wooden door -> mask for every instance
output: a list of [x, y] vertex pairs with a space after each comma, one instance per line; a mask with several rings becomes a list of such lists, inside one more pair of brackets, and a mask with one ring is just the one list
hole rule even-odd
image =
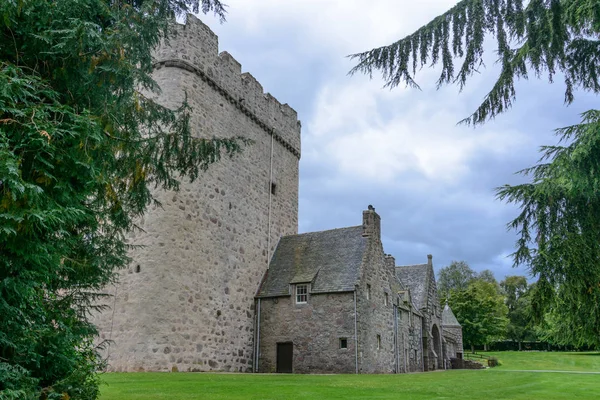
[[277, 343], [277, 373], [293, 373], [293, 343], [289, 342], [284, 343]]

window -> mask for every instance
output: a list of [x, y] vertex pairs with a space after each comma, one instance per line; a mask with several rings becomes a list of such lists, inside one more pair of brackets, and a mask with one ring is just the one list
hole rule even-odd
[[366, 295], [368, 301], [369, 300], [371, 299], [371, 285], [369, 284], [367, 284], [367, 291]]
[[301, 285], [296, 285], [296, 303], [298, 304], [307, 303], [307, 299], [308, 295], [307, 296], [308, 290], [308, 285], [304, 284], [299, 284]]
[[339, 341], [339, 348], [342, 349], [347, 349], [348, 347], [348, 343], [347, 338], [340, 338]]
[[384, 305], [387, 306], [388, 304], [388, 293], [384, 293]]
[[377, 349], [379, 350], [381, 347], [381, 336], [379, 335], [377, 335]]
[[273, 182], [271, 182], [271, 194], [274, 195], [276, 194], [277, 184]]

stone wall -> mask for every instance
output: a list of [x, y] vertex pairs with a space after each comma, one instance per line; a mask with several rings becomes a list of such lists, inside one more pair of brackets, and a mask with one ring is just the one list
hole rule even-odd
[[443, 328], [447, 344], [446, 351], [446, 359], [448, 360], [455, 357], [462, 358], [463, 349], [462, 334], [462, 326], [453, 326], [444, 325]]
[[444, 369], [444, 356], [442, 342], [443, 333], [441, 316], [442, 310], [440, 306], [433, 269], [432, 260], [432, 256], [428, 254], [428, 266], [429, 270], [428, 279], [428, 289], [426, 303], [426, 310], [421, 310], [424, 315], [424, 318], [427, 336], [424, 340], [425, 362], [425, 370]]
[[398, 310], [401, 314], [401, 321], [399, 321], [398, 341], [400, 345], [400, 372], [419, 372], [423, 371], [422, 342], [422, 317], [414, 312], [411, 307], [403, 307]]
[[394, 327], [394, 309], [400, 287], [396, 278], [394, 268], [384, 254], [380, 234], [380, 216], [373, 210], [363, 211], [363, 223], [364, 235], [369, 237], [367, 248], [363, 260], [360, 282], [357, 292], [358, 326], [359, 350], [359, 373], [395, 373], [403, 363], [398, 358], [401, 352], [400, 344]]
[[114, 341], [107, 353], [110, 371], [251, 371], [253, 363], [254, 296], [279, 236], [297, 233], [298, 199], [298, 166], [300, 154], [300, 125], [295, 111], [264, 92], [261, 86], [250, 74], [241, 74], [240, 64], [227, 53], [218, 54], [217, 38], [208, 27], [191, 15], [185, 25], [176, 26], [177, 36], [156, 52], [156, 69], [153, 75], [162, 90], [158, 102], [170, 107], [179, 107], [186, 96], [193, 109], [191, 123], [194, 134], [202, 138], [244, 136], [254, 142], [232, 159], [224, 159], [213, 165], [193, 183], [183, 181], [180, 192], [157, 192], [156, 197], [163, 203], [163, 208], [151, 208], [140, 222], [143, 231], [131, 237], [130, 244], [146, 246], [131, 252], [134, 262], [121, 274], [119, 284], [107, 290], [115, 296], [108, 302], [111, 308], [96, 319], [102, 338]]
[[[260, 343], [259, 372], [277, 372], [277, 343], [286, 342], [293, 342], [293, 373], [355, 373], [355, 365], [354, 293], [311, 294], [306, 304], [296, 304], [294, 296], [260, 299]], [[347, 348], [342, 349], [339, 342], [341, 338], [347, 339]]]

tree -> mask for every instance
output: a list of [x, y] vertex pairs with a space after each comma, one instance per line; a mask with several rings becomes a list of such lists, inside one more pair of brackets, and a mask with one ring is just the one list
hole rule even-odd
[[116, 270], [128, 264], [125, 235], [136, 227], [134, 221], [155, 201], [150, 190], [154, 187], [177, 190], [181, 176], [193, 179], [224, 154], [233, 155], [245, 144], [237, 138], [203, 139], [192, 137], [189, 127], [189, 108], [185, 102], [178, 110], [166, 109], [146, 95], [159, 90], [149, 75], [152, 71], [151, 49], [169, 35], [169, 22], [172, 16], [192, 11], [214, 12], [223, 19], [225, 11], [219, 0], [156, 0], [152, 1], [52, 0], [10, 1], [0, 1], [0, 313], [0, 397], [10, 399], [95, 399], [99, 393], [96, 371], [102, 363], [92, 342], [97, 330], [87, 321], [101, 288], [114, 280]]
[[[576, 89], [600, 93], [600, 3], [596, 0], [501, 0], [494, 1], [463, 0], [412, 34], [392, 44], [350, 56], [359, 62], [350, 73], [362, 72], [372, 75], [374, 70], [381, 71], [387, 86], [394, 87], [402, 83], [418, 88], [414, 79], [417, 69], [427, 64], [441, 64], [442, 70], [437, 86], [455, 82], [462, 90], [469, 78], [483, 63], [485, 35], [495, 36], [500, 75], [477, 109], [461, 122], [475, 125], [483, 123], [510, 108], [516, 98], [515, 81], [533, 74], [539, 78], [545, 73], [551, 83], [559, 73], [565, 82], [565, 103], [572, 103]], [[519, 233], [517, 248], [513, 255], [515, 264], [528, 265], [533, 275], [538, 277], [538, 287], [534, 293], [534, 311], [539, 320], [549, 310], [567, 326], [582, 327], [573, 332], [565, 332], [565, 336], [581, 344], [600, 345], [600, 196], [600, 181], [598, 173], [600, 169], [600, 110], [590, 110], [582, 114], [582, 123], [556, 130], [563, 145], [543, 147], [540, 164], [522, 172], [532, 177], [532, 183], [498, 188], [498, 198], [520, 205], [521, 213], [508, 225]], [[457, 69], [454, 60], [458, 58], [463, 59]]]
[[476, 274], [465, 261], [452, 261], [448, 266], [440, 269], [438, 274], [437, 285], [440, 296], [439, 295], [441, 301], [445, 301], [452, 290], [466, 290], [471, 281], [475, 278]]
[[498, 285], [498, 283], [494, 275], [493, 271], [486, 269], [476, 274], [476, 279], [484, 281], [490, 283], [494, 285]]
[[472, 351], [474, 351], [474, 346], [488, 343], [492, 341], [500, 339], [504, 336], [507, 324], [507, 309], [504, 303], [504, 297], [498, 293], [495, 285], [491, 283], [481, 280], [473, 280], [465, 290], [452, 290], [449, 300], [449, 304], [462, 327], [463, 338], [463, 342], [471, 346]]
[[511, 340], [518, 342], [520, 351], [522, 341], [533, 341], [537, 339], [534, 326], [531, 317], [531, 303], [529, 287], [525, 276], [508, 276], [499, 284], [505, 297], [505, 302], [508, 309], [508, 318], [509, 322], [507, 326], [506, 337]]

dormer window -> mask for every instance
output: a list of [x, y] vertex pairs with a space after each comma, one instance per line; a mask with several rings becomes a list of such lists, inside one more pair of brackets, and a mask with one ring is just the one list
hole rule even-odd
[[302, 304], [307, 303], [308, 295], [308, 285], [306, 284], [300, 284], [296, 285], [296, 304]]

